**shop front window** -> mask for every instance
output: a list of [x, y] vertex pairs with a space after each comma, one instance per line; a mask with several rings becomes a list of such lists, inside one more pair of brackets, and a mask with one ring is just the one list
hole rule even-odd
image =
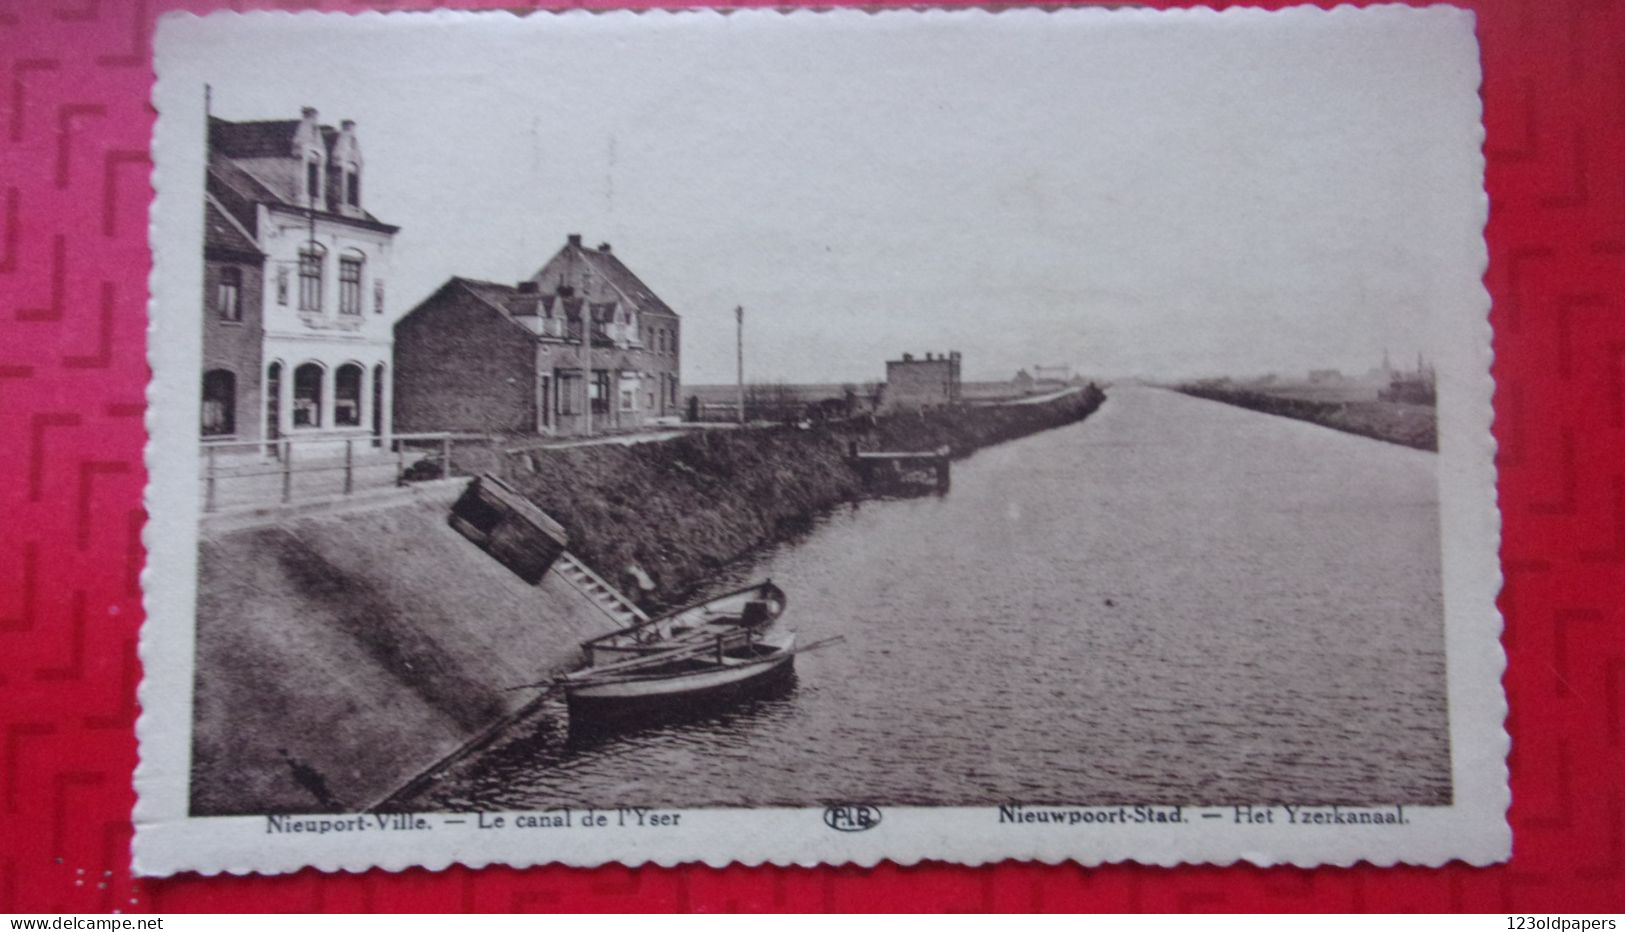
[[356, 427], [361, 425], [361, 407], [363, 370], [359, 365], [351, 363], [340, 367], [337, 371], [335, 377], [334, 422], [336, 426]]
[[324, 372], [320, 365], [313, 363], [304, 363], [294, 370], [293, 386], [294, 392], [292, 414], [293, 427], [321, 427], [321, 413]]

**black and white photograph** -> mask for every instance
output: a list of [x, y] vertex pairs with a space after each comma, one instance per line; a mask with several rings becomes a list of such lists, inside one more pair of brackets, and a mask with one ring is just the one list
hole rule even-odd
[[1484, 258], [1477, 52], [1469, 13], [1390, 7], [1355, 11], [977, 11], [171, 16], [158, 34], [152, 448], [137, 865], [145, 871], [529, 863], [982, 861], [1002, 858], [1289, 863], [1496, 861], [1508, 848]]

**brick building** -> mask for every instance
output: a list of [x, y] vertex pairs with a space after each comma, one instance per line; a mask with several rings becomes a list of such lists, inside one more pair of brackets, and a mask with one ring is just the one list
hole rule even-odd
[[[565, 246], [531, 277], [511, 285], [453, 277], [407, 314], [395, 326], [395, 412], [398, 431], [466, 431], [553, 435], [577, 435], [640, 427], [655, 419], [680, 414], [680, 318], [604, 245], [586, 249], [579, 235], [571, 234]], [[583, 347], [583, 321], [589, 321], [589, 346]]]
[[205, 223], [204, 363], [201, 432], [206, 439], [259, 440], [368, 437], [381, 444], [391, 431], [391, 327], [384, 310], [394, 227], [366, 212], [361, 196], [363, 162], [354, 121], [343, 121], [340, 128], [319, 124], [315, 108], [304, 108], [300, 119], [236, 122], [209, 117]]
[[959, 404], [962, 396], [961, 357], [957, 350], [946, 354], [936, 355], [928, 352], [923, 360], [905, 352], [900, 360], [887, 361], [887, 377], [882, 406], [885, 411], [915, 410]]
[[261, 380], [263, 353], [263, 267], [265, 257], [255, 243], [253, 235], [211, 195], [204, 196], [204, 273], [201, 436], [252, 440], [260, 438]]

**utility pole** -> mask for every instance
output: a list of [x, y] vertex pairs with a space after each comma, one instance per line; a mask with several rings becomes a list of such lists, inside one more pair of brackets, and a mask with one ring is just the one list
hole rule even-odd
[[736, 345], [737, 379], [738, 421], [742, 425], [746, 422], [743, 356], [743, 310], [742, 306], [736, 306], [735, 312], [736, 318]]

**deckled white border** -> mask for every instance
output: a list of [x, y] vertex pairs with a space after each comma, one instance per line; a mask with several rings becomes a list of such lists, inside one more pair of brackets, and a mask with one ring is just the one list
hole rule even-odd
[[[1491, 405], [1489, 298], [1481, 279], [1488, 259], [1481, 233], [1488, 209], [1483, 176], [1481, 108], [1474, 106], [1475, 189], [1459, 192], [1477, 204], [1478, 227], [1446, 290], [1455, 307], [1438, 315], [1440, 451], [1438, 461], [1454, 806], [1407, 810], [1411, 824], [1397, 828], [1248, 827], [1217, 820], [1177, 830], [1111, 826], [1058, 828], [1000, 825], [995, 808], [888, 808], [879, 827], [855, 834], [830, 831], [819, 808], [683, 810], [682, 830], [466, 831], [309, 836], [267, 834], [263, 818], [191, 818], [187, 814], [199, 506], [195, 419], [201, 337], [194, 296], [201, 294], [202, 171], [170, 175], [165, 166], [197, 164], [198, 156], [176, 156], [185, 140], [169, 110], [196, 106], [195, 89], [165, 82], [163, 61], [229, 18], [261, 29], [324, 18], [323, 28], [422, 28], [478, 23], [484, 28], [596, 31], [677, 26], [679, 20], [723, 18], [717, 11], [514, 14], [439, 11], [432, 13], [278, 13], [166, 14], [158, 25], [153, 182], [157, 192], [149, 231], [154, 257], [149, 308], [148, 476], [142, 663], [133, 869], [137, 874], [287, 872], [311, 865], [323, 870], [563, 863], [577, 866], [684, 862], [803, 865], [939, 860], [974, 865], [1011, 858], [1096, 865], [1107, 862], [1332, 865], [1405, 863], [1436, 866], [1457, 859], [1484, 866], [1510, 857], [1509, 802], [1501, 618], [1493, 602], [1501, 584]], [[811, 26], [819, 20], [1049, 17], [1102, 22], [1167, 17], [1236, 23], [1270, 17], [1409, 15], [1453, 23], [1467, 46], [1440, 51], [1475, 63], [1456, 92], [1476, 96], [1479, 80], [1471, 13], [1450, 7], [1340, 7], [1330, 12], [1306, 7], [1270, 13], [1254, 10], [973, 10], [789, 12], [738, 10], [725, 14], [736, 22], [783, 17]]]

